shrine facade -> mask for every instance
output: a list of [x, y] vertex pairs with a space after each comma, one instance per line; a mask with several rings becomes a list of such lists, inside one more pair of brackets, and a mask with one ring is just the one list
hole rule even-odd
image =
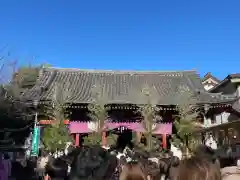
[[[203, 124], [205, 115], [209, 111], [204, 107], [229, 107], [236, 101], [236, 97], [207, 92], [204, 88], [198, 74], [194, 71], [151, 72], [143, 71], [108, 71], [52, 68], [42, 68], [37, 81], [34, 87], [26, 91], [23, 95], [24, 100], [31, 102], [37, 101], [41, 104], [50, 103], [55, 96], [56, 84], [60, 85], [58, 90], [65, 94], [63, 99], [65, 104], [68, 104], [71, 114], [69, 118], [65, 123], [69, 125], [69, 130], [76, 138], [76, 145], [79, 145], [79, 136], [84, 133], [92, 133], [91, 120], [88, 115], [88, 104], [93, 103], [94, 99], [92, 92], [92, 88], [98, 84], [102, 86], [101, 93], [106, 103], [110, 108], [108, 112], [108, 118], [105, 123], [106, 129], [109, 130], [123, 126], [137, 132], [144, 132], [141, 122], [143, 117], [135, 111], [143, 104], [149, 103], [140, 93], [144, 85], [155, 88], [156, 92], [153, 96], [156, 105], [161, 109], [159, 113], [161, 117], [161, 121], [156, 123], [156, 130], [153, 132], [163, 136], [163, 142], [166, 142], [167, 136], [173, 134], [172, 125], [174, 120], [173, 117], [176, 112], [175, 106], [179, 104], [179, 94], [186, 92], [191, 93], [192, 97], [198, 104], [202, 106], [203, 116], [201, 121]], [[52, 122], [51, 120], [41, 119], [40, 124], [48, 124]], [[103, 135], [103, 143], [107, 143], [104, 139], [106, 135], [106, 131]]]

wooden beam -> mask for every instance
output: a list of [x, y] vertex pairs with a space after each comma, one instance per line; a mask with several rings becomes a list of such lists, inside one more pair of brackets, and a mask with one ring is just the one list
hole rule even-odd
[[[54, 124], [55, 120], [40, 120], [39, 123], [41, 125], [50, 124]], [[64, 120], [64, 124], [68, 125], [70, 122], [69, 120]]]
[[235, 83], [240, 83], [240, 78], [235, 78], [230, 80], [232, 81], [230, 82]]

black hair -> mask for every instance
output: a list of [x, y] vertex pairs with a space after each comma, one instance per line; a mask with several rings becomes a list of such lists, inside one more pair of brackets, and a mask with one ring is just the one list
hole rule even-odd
[[45, 168], [46, 175], [47, 173], [51, 178], [52, 179], [63, 179], [67, 177], [68, 169], [68, 165], [61, 157], [59, 158], [55, 158], [57, 159], [50, 158]]
[[217, 159], [216, 151], [210, 147], [205, 145], [199, 145], [195, 150], [194, 152], [195, 156], [201, 157], [206, 159], [214, 163], [215, 163], [215, 162]]
[[95, 146], [91, 147], [84, 147], [80, 150], [78, 154], [74, 160], [71, 167], [71, 171], [69, 175], [69, 180], [81, 179], [82, 180], [109, 180], [112, 176], [114, 173], [117, 166], [117, 160], [116, 156], [111, 155], [108, 151], [99, 146]]

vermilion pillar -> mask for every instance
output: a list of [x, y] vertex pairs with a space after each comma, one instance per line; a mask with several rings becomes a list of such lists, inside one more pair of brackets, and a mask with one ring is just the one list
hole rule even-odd
[[166, 134], [162, 134], [162, 140], [163, 148], [166, 149], [167, 149], [167, 135]]
[[107, 136], [106, 131], [103, 131], [102, 134], [102, 146], [107, 146]]
[[80, 136], [78, 132], [75, 136], [75, 146], [79, 146], [79, 142]]

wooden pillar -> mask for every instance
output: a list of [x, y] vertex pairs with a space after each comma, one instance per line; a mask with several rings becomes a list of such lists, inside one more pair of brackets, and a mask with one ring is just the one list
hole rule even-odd
[[162, 144], [164, 149], [167, 149], [167, 135], [166, 134], [162, 134]]
[[102, 146], [107, 146], [107, 140], [106, 131], [103, 131], [102, 134]]
[[79, 142], [80, 136], [78, 132], [75, 136], [75, 146], [79, 146]]

